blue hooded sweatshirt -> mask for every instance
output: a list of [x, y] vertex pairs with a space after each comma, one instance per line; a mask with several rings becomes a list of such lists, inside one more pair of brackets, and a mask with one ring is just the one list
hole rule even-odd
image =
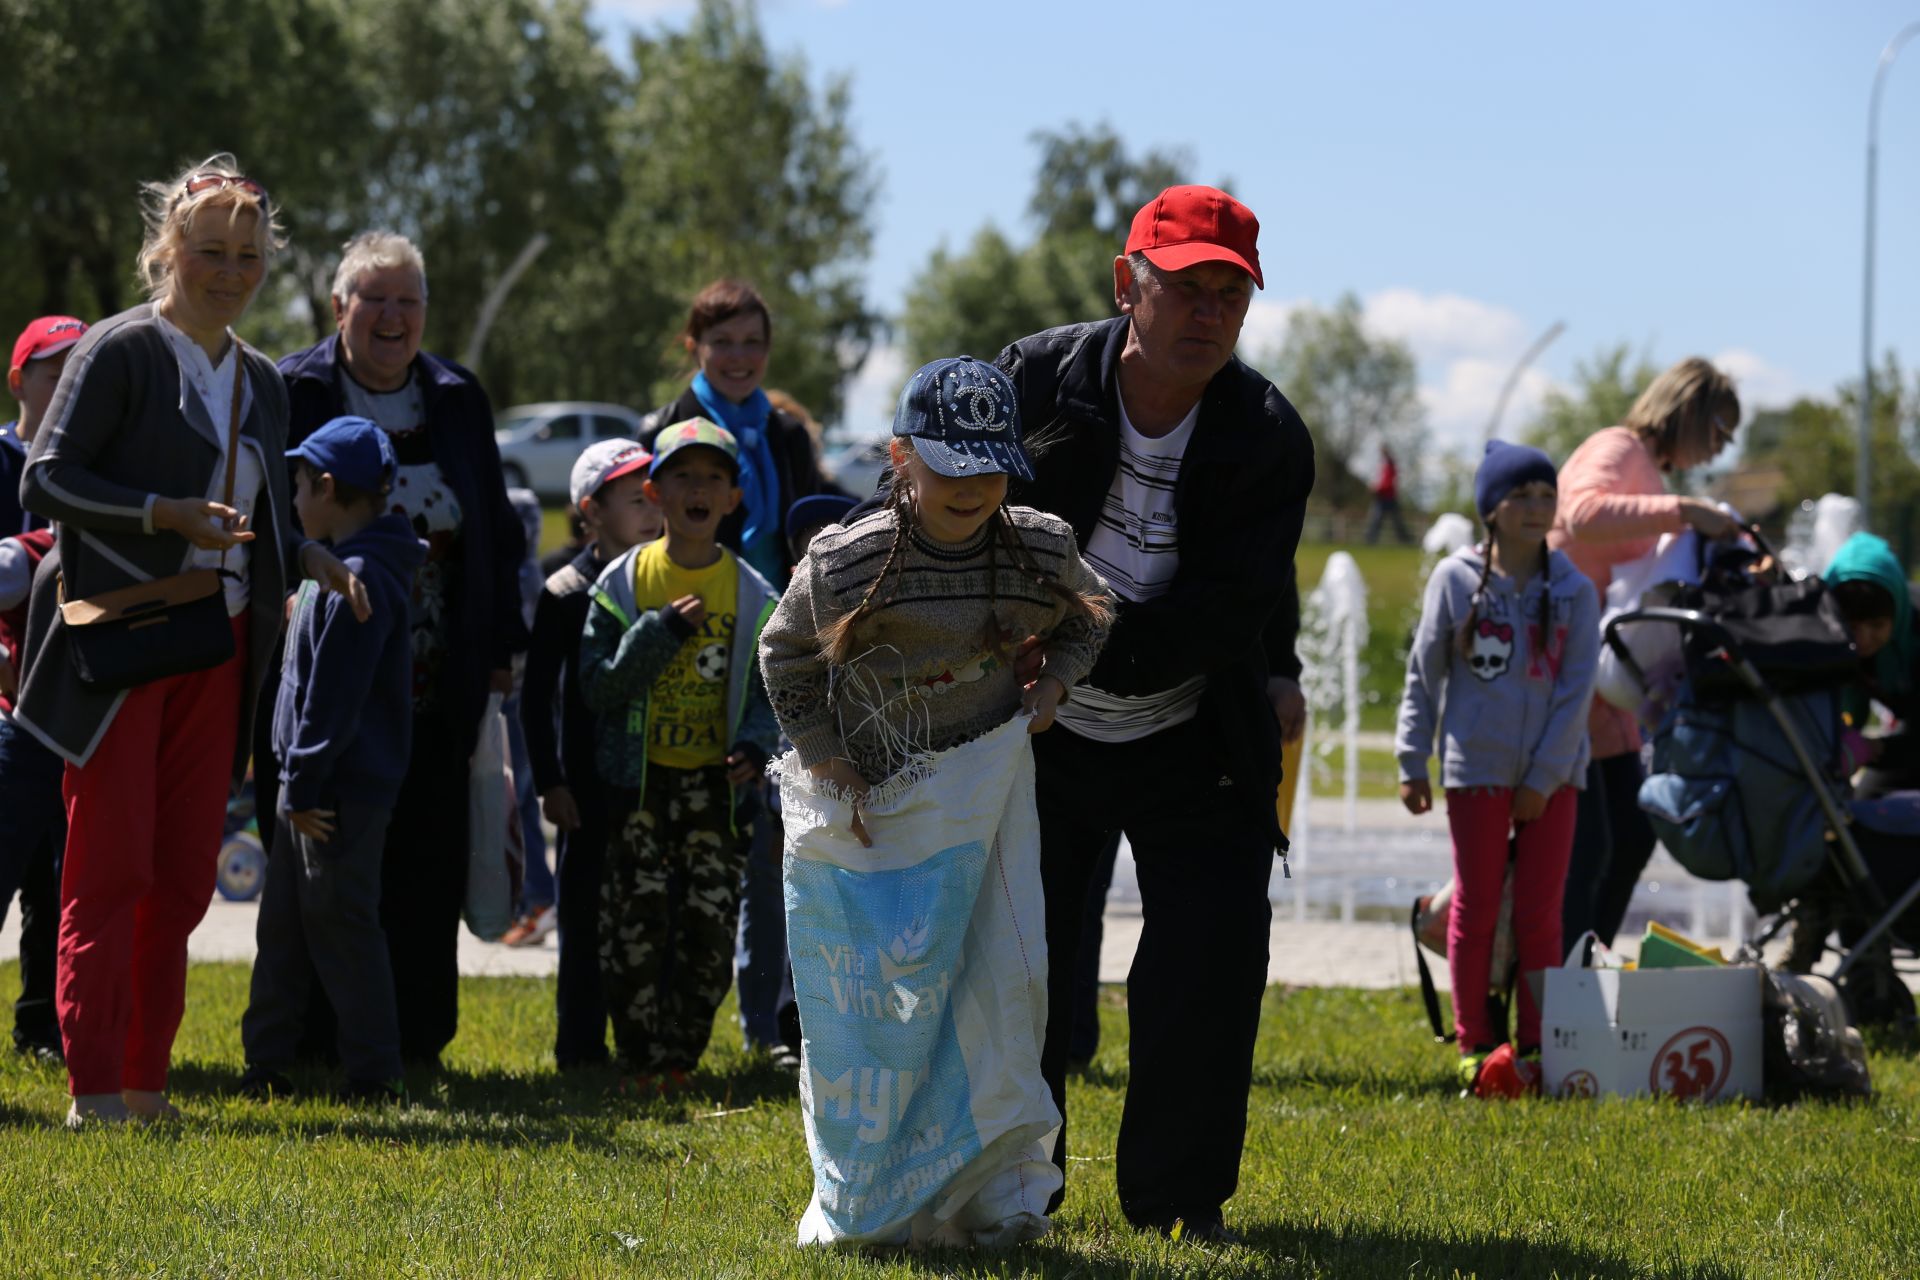
[[413, 714], [410, 604], [414, 576], [428, 550], [405, 518], [390, 513], [380, 516], [333, 549], [366, 586], [373, 610], [367, 622], [358, 622], [348, 601], [305, 580], [300, 586], [286, 640], [282, 677], [274, 713], [273, 744], [280, 766], [282, 810], [338, 809], [342, 797], [367, 805], [390, 806], [397, 798], [410, 756]]

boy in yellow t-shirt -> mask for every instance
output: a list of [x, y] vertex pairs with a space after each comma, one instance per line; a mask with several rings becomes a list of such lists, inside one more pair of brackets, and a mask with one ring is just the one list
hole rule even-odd
[[600, 911], [601, 964], [618, 1055], [642, 1092], [682, 1084], [705, 1048], [716, 1012], [731, 983], [734, 933], [748, 833], [735, 822], [734, 791], [760, 776], [779, 733], [757, 667], [758, 637], [778, 598], [770, 582], [716, 541], [718, 525], [740, 502], [738, 446], [732, 434], [704, 419], [690, 419], [658, 434], [646, 489], [665, 517], [666, 536], [631, 550], [606, 566], [592, 593], [579, 659], [583, 699], [595, 716], [596, 764], [606, 785], [615, 828], [607, 850]]

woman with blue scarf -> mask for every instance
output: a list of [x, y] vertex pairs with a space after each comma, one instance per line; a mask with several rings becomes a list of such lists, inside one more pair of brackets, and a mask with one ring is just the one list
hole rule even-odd
[[[777, 586], [784, 588], [796, 559], [785, 535], [786, 512], [801, 498], [832, 489], [821, 474], [816, 446], [806, 425], [798, 417], [774, 408], [762, 387], [771, 349], [771, 316], [765, 302], [752, 285], [726, 278], [707, 285], [694, 298], [682, 340], [696, 370], [688, 390], [643, 420], [639, 439], [650, 448], [662, 428], [699, 416], [725, 427], [738, 440], [742, 504], [719, 525], [718, 538]], [[743, 1037], [748, 1048], [768, 1051], [777, 1063], [797, 1067], [800, 1030], [788, 976], [780, 865], [782, 842], [777, 813], [763, 812], [754, 818], [754, 836], [743, 886], [736, 958]]]
[[649, 446], [661, 428], [694, 417], [704, 417], [728, 429], [739, 442], [743, 503], [720, 525], [719, 539], [780, 587], [785, 585], [794, 562], [783, 532], [786, 512], [798, 499], [830, 488], [821, 476], [817, 451], [809, 431], [798, 418], [774, 409], [762, 386], [771, 350], [771, 314], [758, 292], [743, 281], [724, 279], [708, 285], [694, 298], [682, 340], [697, 368], [688, 391], [644, 419], [639, 438]]
[[1888, 708], [1900, 723], [1896, 732], [1876, 740], [1877, 752], [1858, 780], [1856, 795], [1868, 799], [1897, 790], [1920, 789], [1920, 670], [1915, 670], [1920, 658], [1920, 594], [1886, 542], [1873, 534], [1855, 533], [1841, 546], [1824, 574], [1861, 655], [1862, 679], [1860, 688], [1850, 691], [1845, 703], [1856, 728], [1864, 727], [1868, 697]]

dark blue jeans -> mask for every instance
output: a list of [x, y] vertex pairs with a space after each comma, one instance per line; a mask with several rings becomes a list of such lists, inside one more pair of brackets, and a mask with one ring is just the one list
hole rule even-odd
[[508, 728], [511, 767], [514, 779], [516, 803], [522, 826], [525, 850], [525, 871], [520, 905], [524, 911], [556, 905], [557, 889], [554, 875], [548, 864], [546, 842], [540, 819], [540, 799], [534, 788], [528, 750], [521, 719], [521, 702], [517, 696], [502, 705]]
[[740, 1019], [744, 1048], [771, 1048], [782, 1043], [781, 1007], [794, 1001], [787, 947], [782, 876], [783, 836], [778, 814], [764, 808], [755, 817], [743, 883], [735, 952]]
[[57, 939], [60, 914], [59, 877], [67, 826], [61, 785], [65, 766], [60, 758], [5, 716], [0, 716], [0, 921], [18, 890], [22, 906], [21, 967], [22, 993], [15, 1006], [14, 1042], [17, 1048], [58, 1047], [61, 1042], [53, 1006]]

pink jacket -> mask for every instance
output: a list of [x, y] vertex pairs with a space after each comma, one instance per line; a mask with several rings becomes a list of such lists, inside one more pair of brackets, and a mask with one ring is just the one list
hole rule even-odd
[[[1603, 608], [1615, 565], [1641, 557], [1652, 551], [1660, 535], [1684, 528], [1679, 498], [1667, 493], [1656, 461], [1634, 432], [1618, 425], [1596, 433], [1579, 446], [1558, 471], [1558, 517], [1548, 539], [1551, 548], [1563, 551], [1594, 585]], [[1599, 760], [1639, 750], [1639, 728], [1631, 715], [1595, 697], [1589, 717], [1593, 759]]]

